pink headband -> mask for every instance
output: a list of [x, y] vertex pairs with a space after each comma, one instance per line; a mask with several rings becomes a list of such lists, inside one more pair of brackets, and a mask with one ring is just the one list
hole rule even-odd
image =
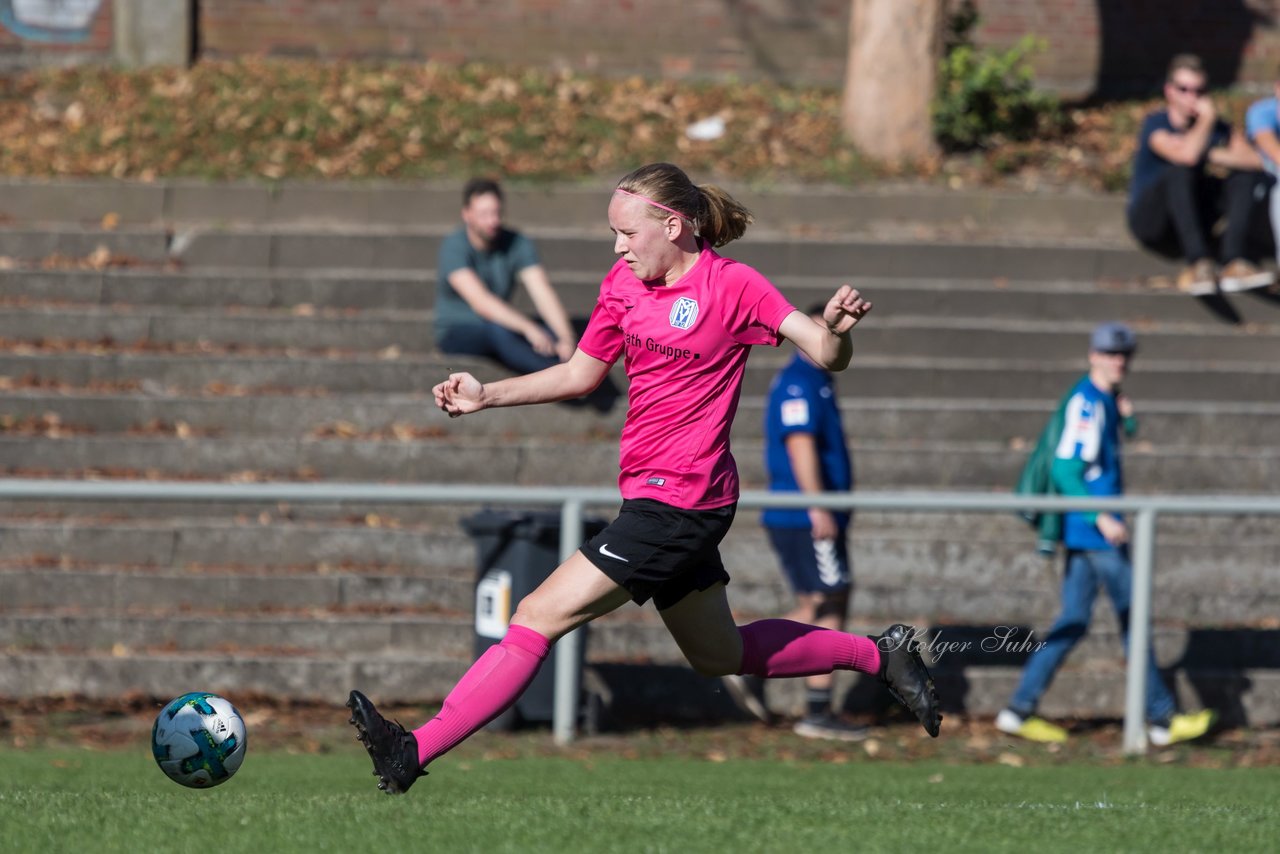
[[684, 214], [678, 211], [657, 202], [645, 196], [618, 188], [614, 192], [639, 199], [650, 205], [666, 211], [688, 221], [693, 222], [690, 218]]

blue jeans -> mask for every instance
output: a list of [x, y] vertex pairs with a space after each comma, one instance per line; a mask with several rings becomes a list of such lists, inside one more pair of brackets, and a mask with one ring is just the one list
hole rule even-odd
[[527, 374], [542, 370], [560, 362], [556, 355], [545, 356], [538, 354], [523, 336], [492, 322], [449, 327], [439, 337], [437, 345], [442, 352], [449, 354], [478, 356], [493, 359], [516, 373]]
[[[1010, 709], [1024, 717], [1034, 713], [1041, 697], [1048, 688], [1061, 664], [1087, 631], [1099, 585], [1105, 586], [1117, 614], [1127, 654], [1132, 575], [1132, 567], [1126, 550], [1104, 550], [1096, 551], [1068, 550], [1062, 588], [1062, 609], [1041, 646], [1033, 652], [1024, 667], [1020, 684], [1009, 705]], [[1161, 678], [1152, 650], [1148, 662], [1146, 708], [1148, 720], [1153, 723], [1165, 724], [1176, 710], [1175, 701]]]

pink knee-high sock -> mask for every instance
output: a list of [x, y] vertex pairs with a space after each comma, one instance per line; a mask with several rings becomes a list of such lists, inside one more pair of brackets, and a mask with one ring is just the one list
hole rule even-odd
[[782, 619], [765, 619], [738, 628], [743, 641], [743, 658], [739, 674], [769, 677], [794, 677], [826, 674], [838, 669], [878, 674], [880, 666], [880, 655], [874, 641], [866, 637]]
[[531, 682], [551, 649], [551, 641], [537, 632], [518, 625], [511, 625], [502, 641], [486, 650], [471, 667], [447, 696], [438, 715], [413, 732], [417, 740], [420, 765], [424, 766], [446, 752], [499, 715], [513, 703]]

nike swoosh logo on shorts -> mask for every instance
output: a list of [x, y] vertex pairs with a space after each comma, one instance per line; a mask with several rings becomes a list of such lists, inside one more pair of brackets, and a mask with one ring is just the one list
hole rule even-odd
[[629, 562], [629, 560], [609, 550], [607, 544], [603, 544], [597, 549], [601, 554], [609, 558], [623, 562]]

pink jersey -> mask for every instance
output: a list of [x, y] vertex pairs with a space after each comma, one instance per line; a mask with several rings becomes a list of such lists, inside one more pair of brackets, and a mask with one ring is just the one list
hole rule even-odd
[[722, 257], [705, 247], [695, 265], [671, 287], [643, 284], [620, 259], [602, 282], [599, 297], [587, 328], [578, 345], [586, 354], [612, 364], [625, 348], [624, 366], [629, 379], [629, 407], [621, 436], [619, 484], [623, 498], [651, 498], [683, 509], [709, 509], [730, 505], [738, 499], [739, 480], [730, 448], [730, 429], [738, 404], [743, 374], [751, 344], [779, 345], [778, 326], [795, 308], [767, 279], [749, 266]]

